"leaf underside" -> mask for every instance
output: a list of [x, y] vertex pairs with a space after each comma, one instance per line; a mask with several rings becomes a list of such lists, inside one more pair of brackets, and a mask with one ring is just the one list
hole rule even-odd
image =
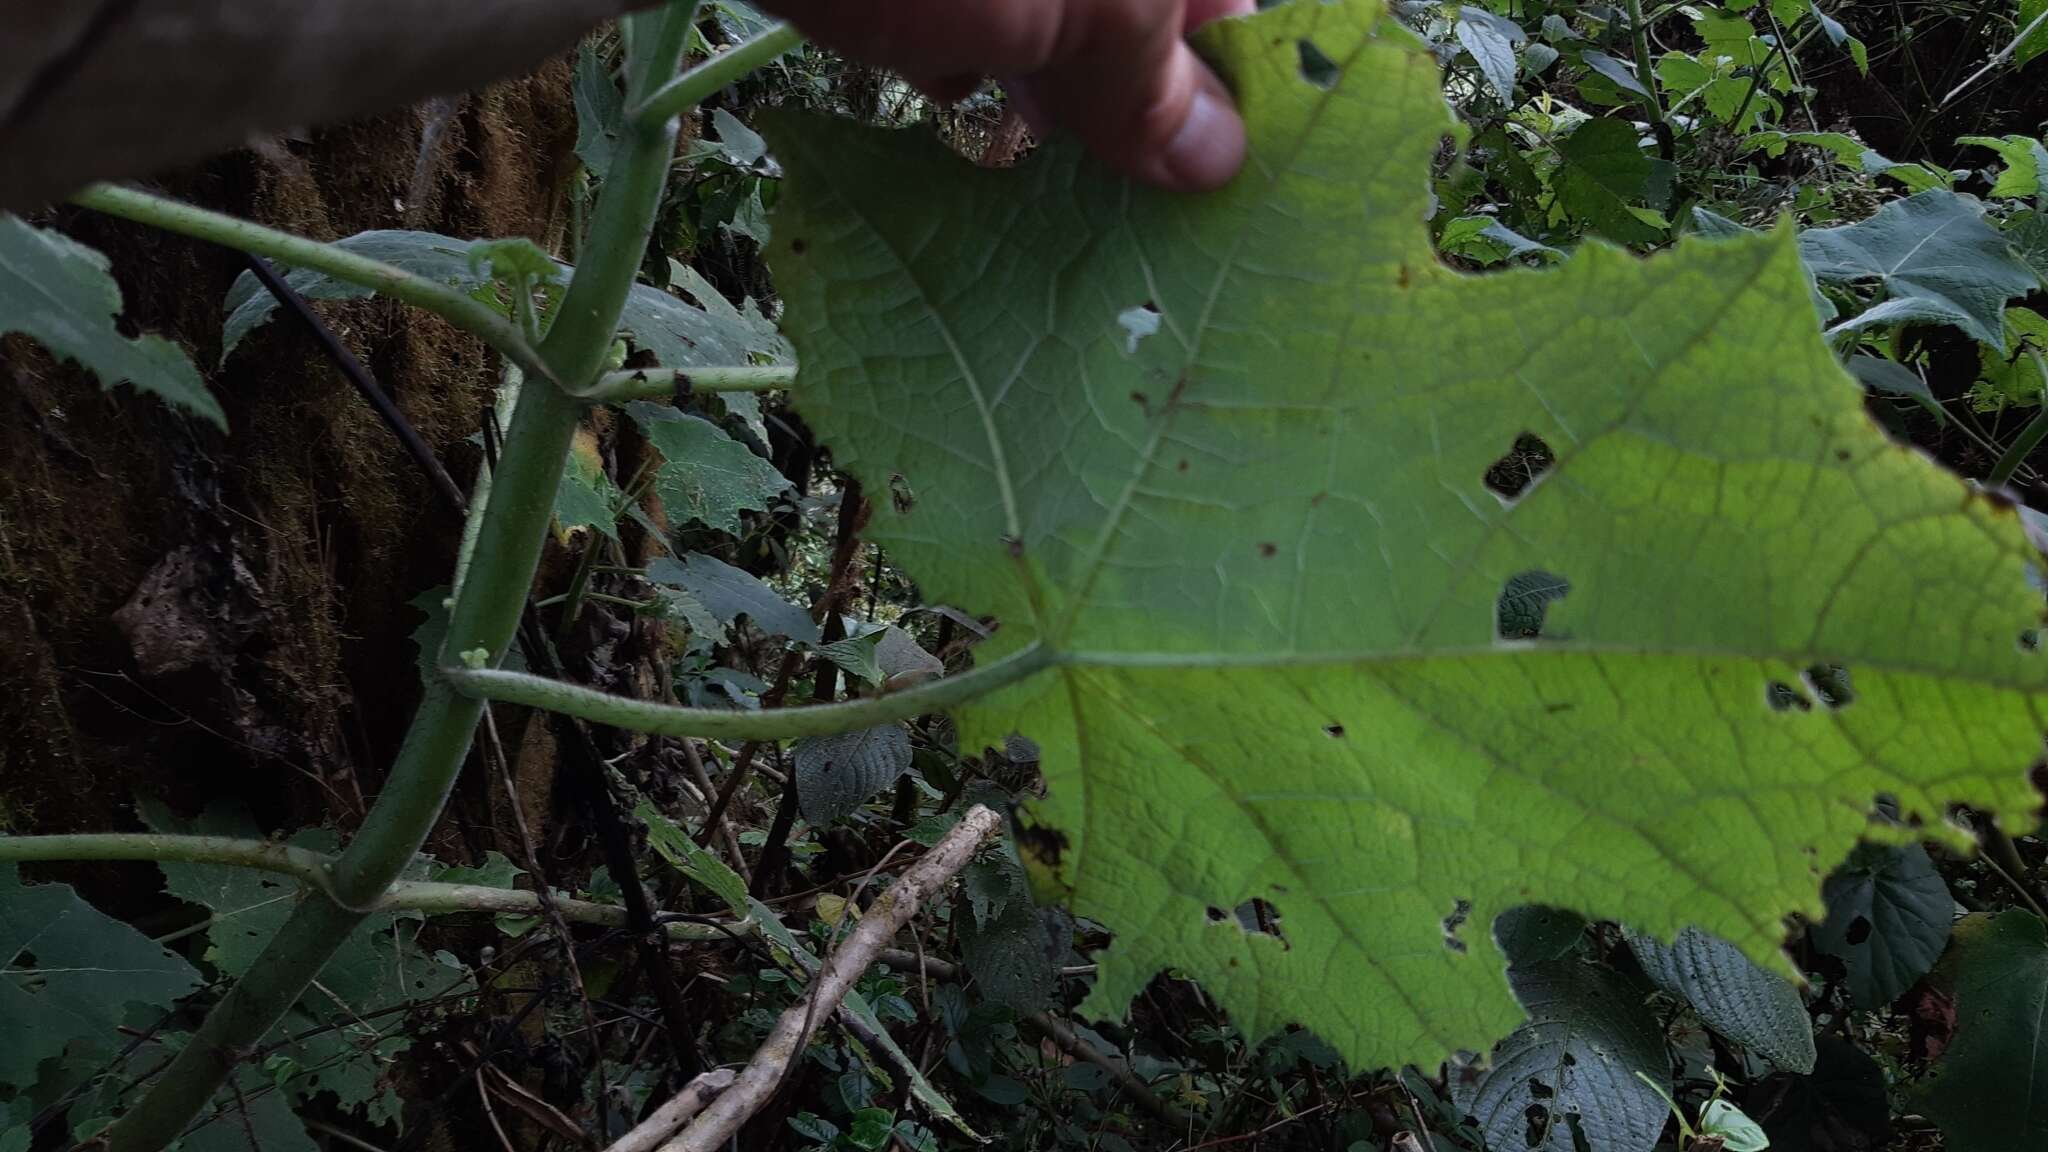
[[[1373, 0], [1294, 4], [1204, 29], [1197, 41], [1238, 92], [1253, 150], [1244, 175], [1214, 196], [1171, 197], [1122, 182], [1057, 141], [1014, 170], [979, 170], [924, 139], [787, 115], [762, 119], [787, 173], [771, 254], [803, 372], [801, 414], [862, 483], [915, 495], [878, 508], [870, 531], [930, 599], [1001, 618], [983, 661], [1036, 642], [1053, 653], [1053, 669], [962, 712], [962, 748], [996, 746], [1013, 730], [1039, 742], [1050, 796], [1031, 810], [1038, 872], [1083, 915], [1117, 931], [1086, 1012], [1113, 1016], [1166, 965], [1199, 977], [1253, 1037], [1302, 1020], [1361, 1068], [1486, 1049], [1522, 1019], [1487, 927], [1502, 910], [1537, 903], [1620, 921], [1665, 940], [1694, 924], [1778, 970], [1786, 914], [1821, 915], [1820, 878], [1867, 831], [1877, 796], [1931, 826], [1960, 802], [2015, 824], [2035, 803], [2023, 770], [2040, 749], [2048, 666], [2017, 641], [2040, 620], [2017, 520], [1876, 429], [1822, 341], [1790, 231], [1685, 244], [1648, 262], [1596, 243], [1554, 269], [1461, 276], [1436, 261], [1425, 228], [1431, 164], [1454, 125], [1426, 50]], [[1570, 591], [1547, 605], [1537, 638], [1502, 640], [1496, 611], [1511, 580], [1547, 572]], [[1504, 492], [1485, 480], [1530, 437], [1533, 483]], [[1278, 915], [1274, 933], [1209, 914], [1255, 899]], [[1337, 68], [1326, 88], [1301, 75], [1304, 38]]]

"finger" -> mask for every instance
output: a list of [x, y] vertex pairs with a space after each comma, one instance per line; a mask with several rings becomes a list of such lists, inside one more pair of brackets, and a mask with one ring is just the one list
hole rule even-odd
[[976, 74], [956, 73], [937, 77], [911, 78], [911, 83], [933, 103], [946, 106], [960, 103], [972, 95], [980, 87], [981, 79]]
[[1100, 159], [1141, 180], [1174, 190], [1205, 191], [1224, 185], [1241, 167], [1246, 152], [1245, 131], [1226, 88], [1171, 29], [1112, 21], [1101, 38], [1032, 80], [1029, 88], [1053, 120], [1079, 135]]
[[1183, 27], [1190, 31], [1213, 20], [1250, 14], [1256, 9], [1256, 0], [1188, 0]]

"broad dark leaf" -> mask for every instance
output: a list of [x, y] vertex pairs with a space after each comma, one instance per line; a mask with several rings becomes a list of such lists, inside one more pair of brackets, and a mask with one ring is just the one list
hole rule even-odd
[[1530, 1019], [1494, 1049], [1488, 1069], [1452, 1069], [1452, 1094], [1458, 1106], [1476, 1119], [1491, 1148], [1534, 1152], [1650, 1152], [1670, 1115], [1663, 1099], [1637, 1073], [1662, 1086], [1669, 1078], [1662, 1035], [1639, 992], [1610, 969], [1567, 958], [1510, 970], [1510, 983]]
[[1781, 1073], [1764, 1080], [1745, 1102], [1750, 1112], [1760, 1120], [1775, 1152], [1866, 1152], [1886, 1146], [1890, 1139], [1889, 1104], [1884, 1070], [1852, 1042], [1825, 1034], [1816, 1039], [1817, 1060], [1810, 1076]]
[[857, 732], [798, 740], [791, 751], [803, 816], [810, 824], [821, 825], [851, 813], [910, 769], [913, 754], [907, 731], [900, 725], [890, 724]]
[[1934, 966], [1948, 940], [1954, 916], [1954, 901], [1923, 847], [1863, 845], [1829, 878], [1822, 889], [1828, 917], [1810, 930], [1813, 946], [1845, 962], [1849, 991], [1858, 1007], [1875, 1008], [1891, 1002]]
[[1759, 968], [1733, 945], [1695, 929], [1687, 929], [1668, 947], [1651, 938], [1630, 933], [1627, 942], [1651, 980], [1668, 993], [1686, 1000], [1703, 1022], [1726, 1039], [1765, 1057], [1780, 1069], [1800, 1073], [1812, 1071], [1815, 1059], [1813, 1026], [1798, 990], [1782, 977]]
[[758, 629], [771, 636], [784, 636], [803, 643], [815, 644], [820, 636], [819, 628], [807, 612], [786, 600], [755, 576], [709, 556], [691, 553], [673, 559], [661, 557], [649, 565], [647, 572], [649, 581], [679, 588], [687, 592], [720, 623], [727, 626], [744, 616]]
[[1924, 1112], [1941, 1126], [1949, 1152], [2007, 1152], [2048, 1147], [2048, 925], [2026, 909], [2012, 909], [1995, 915], [1976, 913], [1957, 924], [1955, 948], [1937, 977], [1953, 989], [1957, 1012], [1956, 1032], [1932, 1077], [1915, 1096]]

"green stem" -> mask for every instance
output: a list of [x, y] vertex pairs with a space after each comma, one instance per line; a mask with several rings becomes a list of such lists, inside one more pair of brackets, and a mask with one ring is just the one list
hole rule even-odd
[[71, 198], [83, 207], [274, 260], [294, 268], [306, 268], [433, 312], [461, 329], [475, 334], [522, 367], [546, 377], [549, 371], [535, 349], [512, 322], [461, 290], [340, 248], [127, 187], [102, 184], [89, 187]]
[[[445, 648], [450, 654], [484, 650], [493, 664], [502, 659], [519, 623], [551, 518], [554, 496], [583, 406], [566, 391], [593, 382], [616, 333], [620, 312], [652, 230], [675, 147], [676, 125], [670, 120], [639, 126], [624, 136], [593, 219], [589, 251], [575, 273], [555, 322], [539, 350], [538, 374], [563, 386], [522, 388], [478, 530], [471, 565], [451, 614]], [[140, 1101], [109, 1132], [110, 1152], [155, 1152], [176, 1138], [225, 1080], [232, 1068], [277, 1022], [414, 856], [438, 817], [469, 749], [484, 703], [432, 681], [383, 789], [359, 832], [330, 871], [328, 890], [304, 899], [246, 976], [232, 988]], [[652, 52], [640, 72], [644, 79], [675, 74], [683, 38], [672, 22], [694, 19], [694, 3], [628, 18], [655, 43], [674, 48], [665, 60]]]
[[622, 697], [542, 677], [499, 670], [444, 667], [441, 674], [457, 689], [484, 698], [569, 714], [596, 723], [650, 734], [730, 740], [781, 740], [850, 732], [958, 707], [1039, 673], [1058, 663], [1051, 651], [1034, 644], [984, 667], [899, 692], [825, 705], [755, 711], [688, 708]]
[[1653, 123], [1661, 127], [1667, 126], [1666, 115], [1657, 92], [1657, 81], [1649, 39], [1649, 23], [1645, 20], [1641, 0], [1628, 0], [1627, 11], [1629, 16], [1632, 45], [1638, 75], [1644, 94], [1643, 99]]
[[[319, 892], [326, 892], [335, 858], [305, 849], [262, 840], [146, 833], [0, 837], [0, 861], [167, 861], [240, 867], [290, 877]], [[397, 881], [369, 905], [376, 911], [415, 911], [433, 915], [479, 912], [519, 915], [540, 915], [544, 908], [536, 892], [480, 885], [422, 881]], [[556, 896], [554, 904], [567, 921], [609, 927], [627, 927], [625, 908]], [[723, 925], [673, 921], [663, 926], [671, 941], [704, 941], [728, 938], [725, 929], [744, 930], [742, 922]]]
[[2042, 407], [1994, 465], [1984, 482], [1987, 487], [1998, 488], [2009, 482], [2018, 469], [2048, 435], [2048, 362], [2041, 354], [2030, 349], [2029, 353], [2037, 369], [2041, 373], [2044, 386]]
[[618, 403], [641, 399], [666, 399], [672, 397], [679, 386], [698, 392], [763, 392], [788, 388], [795, 382], [797, 370], [795, 365], [751, 365], [620, 371], [605, 373], [588, 393], [589, 398], [597, 402]]
[[0, 837], [0, 862], [91, 860], [173, 862], [229, 865], [292, 876], [309, 885], [324, 888], [332, 858], [317, 852], [275, 842], [227, 837], [136, 833], [112, 833]]
[[708, 97], [754, 71], [802, 42], [802, 33], [782, 22], [695, 66], [631, 108], [627, 119], [636, 123], [659, 122], [694, 107]]

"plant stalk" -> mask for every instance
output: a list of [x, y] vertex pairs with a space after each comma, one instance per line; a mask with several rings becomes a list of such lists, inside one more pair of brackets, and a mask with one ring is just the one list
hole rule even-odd
[[795, 365], [749, 365], [742, 366], [617, 371], [604, 374], [588, 395], [596, 402], [617, 403], [641, 399], [669, 399], [679, 387], [695, 392], [762, 392], [788, 388], [796, 381]]
[[700, 63], [662, 87], [644, 100], [635, 102], [628, 113], [628, 121], [638, 124], [661, 121], [691, 109], [707, 98], [803, 42], [802, 34], [786, 23], [780, 23]]
[[[583, 406], [570, 392], [594, 382], [616, 333], [620, 313], [651, 233], [675, 147], [677, 128], [672, 118], [640, 122], [624, 137], [592, 222], [590, 247], [537, 354], [536, 372], [559, 385], [522, 388], [477, 533], [471, 566], [451, 613], [443, 659], [481, 651], [483, 664], [501, 661], [518, 627], [552, 516], [555, 493]], [[223, 998], [141, 1101], [108, 1130], [110, 1152], [155, 1152], [174, 1140], [226, 1080], [237, 1062], [266, 1035], [414, 857], [439, 815], [468, 751], [485, 704], [439, 680], [431, 682], [387, 781], [359, 832], [333, 866], [326, 889], [303, 900], [247, 975]], [[694, 3], [628, 18], [652, 49], [639, 61], [635, 79], [643, 88], [676, 72]], [[311, 258], [342, 265], [333, 249], [230, 220], [234, 227], [207, 238], [289, 262]], [[403, 277], [391, 295], [445, 304], [452, 289], [421, 290], [417, 278]], [[378, 276], [384, 266], [365, 261]]]
[[1670, 160], [1672, 134], [1662, 102], [1657, 91], [1657, 78], [1649, 38], [1649, 25], [1644, 16], [1641, 0], [1628, 0], [1626, 8], [1629, 17], [1632, 48], [1639, 80], [1644, 93], [1643, 99], [1651, 121], [1657, 128], [1657, 135], [1666, 160]]
[[541, 677], [494, 669], [443, 667], [442, 674], [456, 689], [478, 697], [569, 714], [599, 724], [656, 735], [732, 740], [782, 740], [849, 732], [956, 708], [1053, 667], [1058, 661], [1050, 651], [1035, 644], [984, 667], [899, 692], [824, 705], [754, 711], [682, 707], [623, 697]]
[[[0, 837], [0, 861], [122, 861], [175, 862], [240, 867], [289, 877], [320, 893], [326, 891], [335, 858], [310, 850], [263, 840], [147, 833], [94, 834]], [[398, 881], [370, 903], [374, 911], [415, 911], [433, 915], [479, 912], [537, 916], [544, 911], [538, 892], [471, 884], [424, 881]], [[554, 903], [566, 921], [616, 928], [629, 926], [625, 908], [556, 896]], [[671, 942], [724, 940], [745, 927], [741, 921], [727, 926], [686, 921], [670, 921], [661, 926]]]
[[344, 249], [128, 187], [98, 183], [73, 196], [72, 202], [93, 210], [217, 244], [259, 257], [267, 257], [293, 268], [307, 268], [424, 309], [481, 338], [523, 368], [550, 379], [551, 370], [515, 325], [486, 305], [458, 289]]

